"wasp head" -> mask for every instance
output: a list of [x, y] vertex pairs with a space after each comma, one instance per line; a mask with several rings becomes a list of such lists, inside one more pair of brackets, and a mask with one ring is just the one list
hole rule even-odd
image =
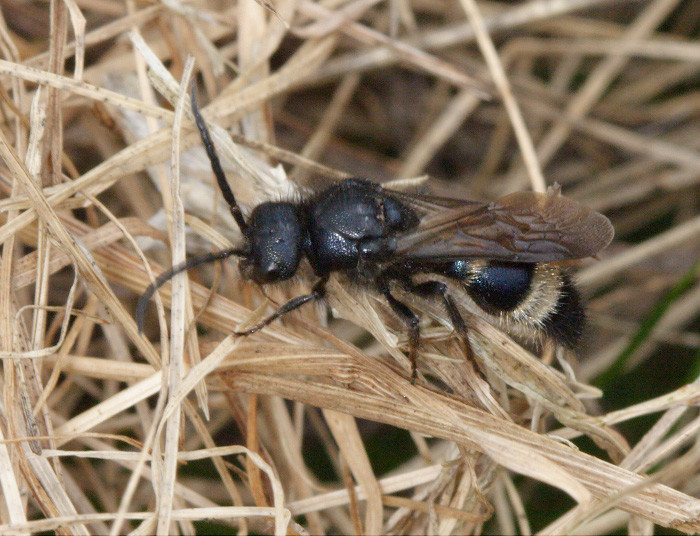
[[281, 281], [291, 278], [296, 272], [302, 256], [304, 244], [304, 227], [299, 206], [289, 202], [268, 202], [257, 206], [252, 212], [245, 231], [248, 254], [240, 261], [240, 268], [244, 277], [261, 284]]

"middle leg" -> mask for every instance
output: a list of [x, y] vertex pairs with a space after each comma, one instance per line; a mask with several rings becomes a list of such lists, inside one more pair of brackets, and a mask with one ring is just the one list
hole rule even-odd
[[[415, 383], [417, 376], [417, 356], [420, 339], [420, 335], [419, 318], [407, 305], [400, 301], [391, 294], [389, 283], [390, 280], [380, 275], [377, 279], [377, 285], [379, 290], [383, 295], [394, 312], [404, 323], [408, 329], [408, 333], [409, 351], [408, 355], [411, 366], [411, 383]], [[401, 281], [401, 283], [411, 283], [408, 281]]]

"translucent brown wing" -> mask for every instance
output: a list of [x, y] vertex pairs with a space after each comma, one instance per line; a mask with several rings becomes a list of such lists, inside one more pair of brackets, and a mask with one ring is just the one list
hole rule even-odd
[[405, 194], [393, 192], [402, 202], [412, 207], [421, 217], [419, 227], [398, 239], [397, 256], [442, 259], [466, 257], [523, 262], [547, 262], [588, 257], [605, 248], [613, 238], [614, 228], [606, 217], [579, 203], [560, 194], [558, 190], [552, 190], [546, 194], [527, 192], [513, 193], [490, 204], [446, 198]]

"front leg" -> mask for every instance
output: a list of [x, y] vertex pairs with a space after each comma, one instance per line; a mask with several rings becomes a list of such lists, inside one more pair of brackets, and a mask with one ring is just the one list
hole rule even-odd
[[289, 300], [281, 306], [272, 314], [254, 327], [244, 331], [233, 333], [238, 336], [248, 336], [262, 329], [278, 318], [296, 309], [309, 302], [323, 298], [326, 292], [325, 287], [329, 277], [327, 275], [315, 283], [310, 294], [295, 297]]

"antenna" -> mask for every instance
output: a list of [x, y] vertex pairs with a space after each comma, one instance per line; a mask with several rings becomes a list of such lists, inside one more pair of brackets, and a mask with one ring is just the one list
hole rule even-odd
[[208, 129], [198, 107], [196, 97], [196, 85], [192, 82], [191, 91], [191, 102], [192, 112], [204, 146], [211, 164], [212, 170], [215, 176], [220, 190], [225, 200], [230, 207], [230, 211], [241, 231], [244, 234], [248, 226], [243, 216], [240, 208], [226, 179]]

